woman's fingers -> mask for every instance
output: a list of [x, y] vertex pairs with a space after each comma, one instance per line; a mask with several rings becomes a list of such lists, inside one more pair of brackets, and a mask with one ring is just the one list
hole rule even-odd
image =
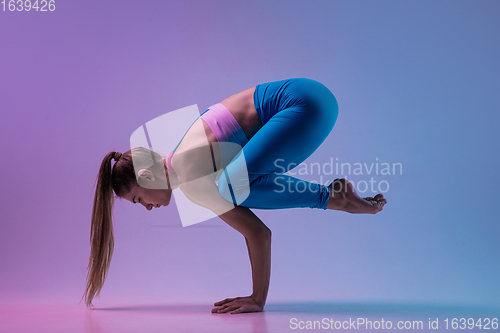
[[219, 306], [227, 303], [232, 301], [236, 299], [237, 298], [226, 298], [226, 299], [214, 303], [215, 306]]
[[221, 306], [219, 307], [217, 307], [211, 310], [212, 313], [217, 313], [222, 309], [224, 308]]
[[230, 311], [236, 310], [242, 307], [241, 305], [231, 305], [233, 306], [228, 306], [222, 309], [220, 309], [216, 312], [221, 313], [226, 313]]
[[249, 312], [255, 312], [253, 311], [248, 311], [248, 308], [244, 305], [242, 306], [241, 306], [234, 310], [229, 313], [231, 314], [235, 314]]
[[216, 308], [212, 309], [211, 313], [225, 313], [230, 312], [231, 314], [251, 312], [262, 312], [264, 307], [258, 304], [250, 297], [237, 297], [234, 301], [228, 302], [221, 306]]
[[225, 310], [229, 307], [231, 307], [235, 305], [236, 304], [233, 304], [231, 299], [227, 299], [223, 301], [227, 301], [227, 302], [223, 304], [212, 310], [212, 312], [219, 312], [219, 313], [224, 311]]
[[227, 303], [223, 305], [218, 308], [217, 311], [218, 312], [224, 311], [225, 309], [231, 305], [231, 303]]

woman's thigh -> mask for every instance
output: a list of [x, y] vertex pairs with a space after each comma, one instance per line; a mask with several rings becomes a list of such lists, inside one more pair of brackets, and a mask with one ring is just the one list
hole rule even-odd
[[[267, 191], [271, 192], [275, 191], [277, 185], [272, 182], [276, 174], [283, 173], [303, 162], [317, 149], [330, 133], [336, 121], [338, 114], [338, 104], [332, 93], [324, 86], [312, 79], [287, 86], [287, 104], [293, 96], [293, 103], [275, 113], [249, 141], [241, 150], [245, 161], [247, 174], [242, 171], [241, 157], [238, 163], [230, 163], [226, 168], [226, 177], [222, 177], [219, 181], [219, 187], [221, 195], [230, 201], [235, 200], [239, 204], [242, 200], [250, 195], [248, 202], [258, 202], [257, 194], [264, 199], [261, 195]], [[228, 192], [232, 190], [234, 197]], [[226, 185], [231, 184], [231, 189]]]
[[[293, 166], [299, 164], [309, 157], [321, 144], [326, 138], [334, 127], [338, 114], [338, 104], [333, 94], [323, 85], [317, 81], [306, 79], [295, 79], [281, 93], [284, 97], [273, 98], [273, 102], [266, 102], [279, 110], [275, 113], [249, 141], [242, 149], [246, 161], [249, 174], [251, 180], [260, 175], [278, 172], [284, 172], [282, 166], [291, 164]], [[282, 109], [282, 104], [286, 104], [286, 108]]]

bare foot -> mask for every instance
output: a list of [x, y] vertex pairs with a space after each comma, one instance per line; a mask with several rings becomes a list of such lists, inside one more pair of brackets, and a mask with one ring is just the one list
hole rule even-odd
[[336, 179], [329, 185], [331, 193], [327, 209], [338, 210], [358, 214], [376, 214], [382, 210], [387, 201], [382, 194], [378, 194], [374, 197], [361, 198], [356, 192], [353, 185], [348, 181], [343, 178], [341, 179]]

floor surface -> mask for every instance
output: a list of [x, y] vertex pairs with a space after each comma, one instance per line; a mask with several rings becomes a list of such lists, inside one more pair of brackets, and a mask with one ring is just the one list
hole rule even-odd
[[[480, 317], [482, 325], [487, 324], [485, 318], [500, 318], [500, 308], [471, 306], [370, 303], [273, 303], [266, 305], [265, 312], [232, 315], [228, 314], [211, 314], [211, 305], [183, 305], [161, 304], [139, 305], [119, 305], [88, 310], [82, 305], [28, 305], [0, 306], [0, 333], [26, 332], [75, 333], [82, 332], [86, 333], [143, 332], [151, 333], [160, 332], [253, 332], [342, 331], [378, 332], [399, 330], [410, 331], [426, 332], [449, 331], [484, 332], [484, 325], [481, 329], [476, 324]], [[452, 318], [458, 318], [457, 323], [460, 327], [460, 318], [474, 318], [474, 326], [463, 329], [452, 329]], [[491, 325], [488, 331], [493, 332], [500, 330]], [[429, 328], [430, 322], [436, 329]], [[448, 317], [448, 329], [445, 328]]]

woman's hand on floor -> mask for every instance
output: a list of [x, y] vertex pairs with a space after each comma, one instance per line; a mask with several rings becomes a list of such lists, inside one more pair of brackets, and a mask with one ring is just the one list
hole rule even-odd
[[212, 309], [212, 313], [225, 313], [229, 312], [233, 314], [252, 312], [262, 312], [264, 307], [260, 305], [250, 296], [245, 297], [228, 298], [224, 300], [214, 303], [217, 308]]

